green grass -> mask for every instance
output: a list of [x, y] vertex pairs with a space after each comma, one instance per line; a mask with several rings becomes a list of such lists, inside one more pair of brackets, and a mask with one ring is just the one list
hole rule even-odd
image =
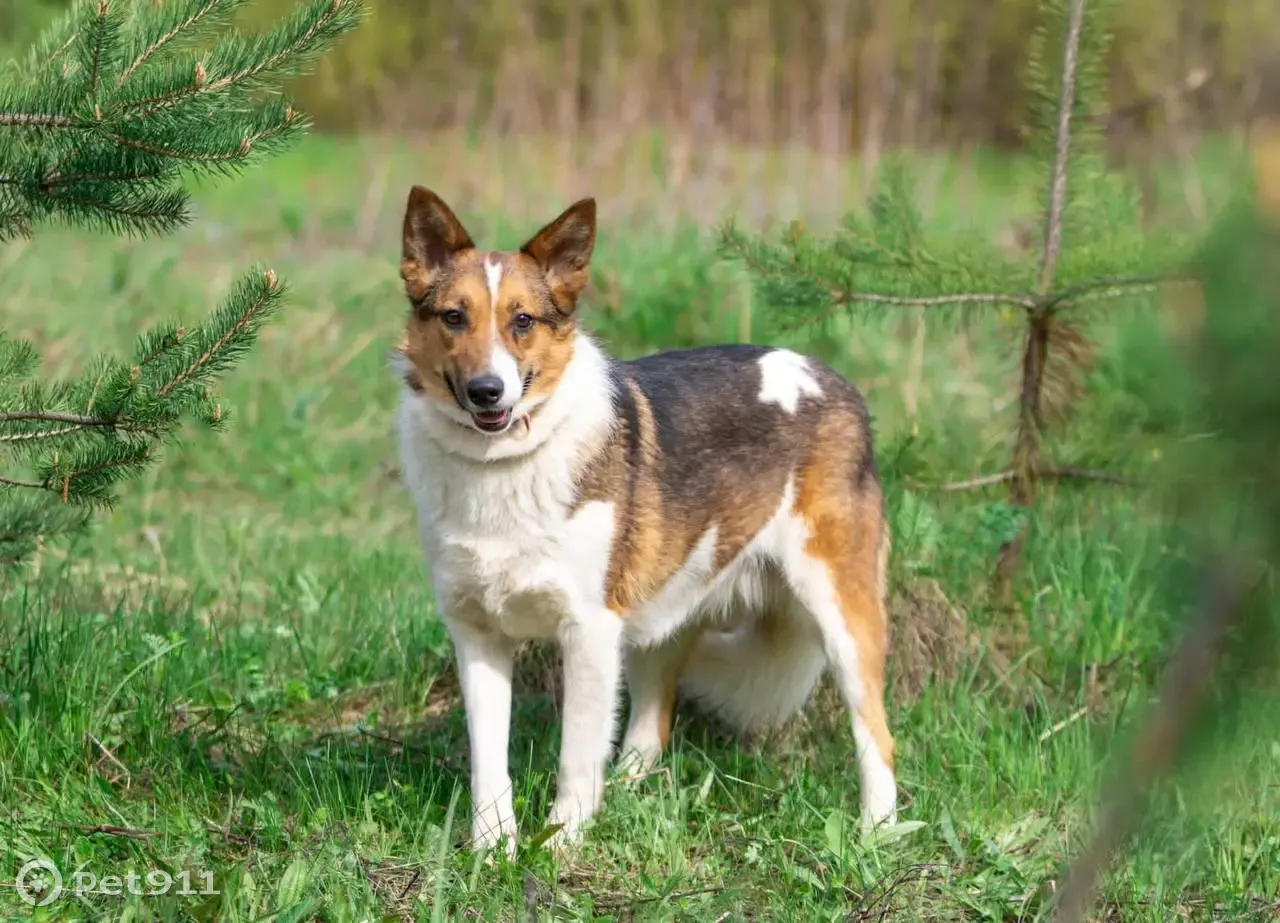
[[[897, 638], [890, 721], [897, 738], [904, 828], [896, 841], [861, 844], [843, 826], [859, 809], [848, 724], [826, 689], [799, 723], [776, 741], [737, 742], [696, 716], [682, 712], [664, 772], [611, 790], [578, 862], [559, 867], [547, 852], [527, 848], [513, 865], [486, 866], [457, 844], [468, 834], [465, 730], [442, 626], [433, 613], [407, 494], [397, 480], [390, 419], [397, 386], [385, 363], [404, 309], [396, 278], [401, 193], [428, 173], [413, 150], [389, 148], [383, 193], [371, 197], [370, 146], [317, 140], [270, 167], [201, 195], [201, 219], [181, 236], [157, 242], [122, 242], [53, 230], [0, 250], [0, 328], [38, 342], [50, 374], [73, 374], [95, 350], [127, 351], [140, 328], [161, 318], [198, 319], [252, 259], [267, 260], [294, 290], [285, 313], [225, 385], [232, 427], [220, 437], [191, 431], [73, 553], [49, 549], [31, 575], [0, 587], [0, 885], [33, 856], [102, 876], [154, 870], [211, 872], [218, 895], [66, 898], [38, 912], [43, 919], [371, 920], [395, 913], [417, 919], [554, 919], [1021, 920], [1041, 911], [1064, 862], [1088, 831], [1097, 786], [1152, 692], [1181, 614], [1160, 603], [1157, 577], [1178, 552], [1163, 545], [1158, 506], [1140, 489], [1050, 485], [1037, 512], [1021, 587], [1028, 633], [1012, 646], [1005, 618], [988, 610], [982, 586], [1011, 520], [1001, 492], [937, 493], [936, 483], [1000, 469], [1007, 460], [1015, 374], [1010, 325], [990, 318], [963, 334], [927, 327], [918, 355], [914, 315], [841, 323], [803, 343], [862, 384], [873, 411], [895, 538], [892, 577]], [[1142, 828], [1106, 878], [1099, 920], [1271, 919], [1280, 891], [1280, 795], [1276, 708], [1256, 708], [1154, 796]], [[606, 206], [589, 320], [619, 354], [736, 337], [748, 315], [756, 339], [771, 328], [737, 274], [711, 259], [704, 229], [613, 217]], [[1183, 436], [1141, 370], [1157, 321], [1134, 309], [1098, 321], [1099, 360], [1073, 418], [1051, 447], [1060, 462], [1152, 475]], [[518, 816], [526, 843], [546, 818], [559, 738], [554, 672], [536, 655], [522, 672], [511, 743]], [[1001, 163], [988, 161], [971, 189], [949, 173], [934, 202], [935, 221], [971, 221], [994, 236], [1026, 209], [1026, 191], [1009, 189]], [[510, 245], [555, 211], [536, 212], [461, 214], [479, 238]], [[1204, 186], [1220, 198], [1230, 171], [1211, 157]], [[0, 912], [25, 920], [33, 911], [0, 886]]]

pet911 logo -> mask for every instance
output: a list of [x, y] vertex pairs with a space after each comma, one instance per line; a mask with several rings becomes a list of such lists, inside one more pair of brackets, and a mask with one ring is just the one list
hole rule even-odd
[[36, 859], [26, 863], [17, 873], [15, 887], [19, 898], [30, 906], [45, 906], [51, 904], [64, 894], [118, 896], [157, 896], [172, 894], [187, 896], [219, 894], [211, 871], [191, 872], [186, 870], [173, 874], [160, 868], [142, 871], [130, 870], [122, 875], [105, 875], [101, 877], [90, 871], [83, 870], [73, 873], [68, 882], [54, 863], [46, 859]]

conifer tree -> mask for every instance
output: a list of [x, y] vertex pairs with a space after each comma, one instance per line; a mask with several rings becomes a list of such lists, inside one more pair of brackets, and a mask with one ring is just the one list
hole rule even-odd
[[[1042, 456], [1042, 434], [1047, 418], [1062, 411], [1064, 402], [1077, 388], [1080, 364], [1091, 346], [1083, 325], [1087, 307], [1153, 294], [1179, 250], [1178, 240], [1143, 231], [1138, 190], [1105, 168], [1101, 140], [1104, 117], [1108, 0], [1085, 0], [1040, 0], [1038, 25], [1029, 50], [1029, 82], [1033, 97], [1025, 128], [1029, 148], [1042, 172], [1041, 241], [1034, 258], [1011, 254], [975, 230], [947, 234], [926, 225], [913, 197], [911, 178], [901, 160], [888, 160], [864, 213], [848, 216], [835, 234], [816, 236], [795, 222], [781, 237], [755, 237], [729, 221], [720, 231], [721, 252], [747, 267], [757, 294], [786, 329], [818, 323], [846, 310], [926, 308], [929, 319], [941, 323], [979, 310], [1017, 310], [1023, 317], [1018, 409], [1008, 470], [975, 478], [963, 487], [1007, 483], [1012, 504], [1023, 509], [1033, 504], [1041, 478], [1064, 477], [1117, 480], [1106, 473], [1048, 464]], [[1006, 601], [1025, 537], [1025, 520], [1017, 536], [1003, 548], [995, 573], [998, 595]]]
[[[0, 76], [0, 244], [54, 223], [148, 236], [174, 231], [191, 219], [185, 179], [201, 175], [230, 176], [299, 138], [307, 120], [274, 90], [361, 21], [363, 0], [304, 0], [288, 17], [260, 35], [232, 29], [232, 17], [248, 0], [170, 0], [164, 1], [80, 0], [42, 34], [24, 60], [11, 62]], [[38, 356], [31, 344], [0, 334], [0, 567], [23, 562], [47, 540], [80, 532], [90, 521], [93, 510], [115, 502], [119, 486], [157, 461], [159, 450], [189, 418], [216, 428], [226, 424], [229, 412], [210, 387], [244, 355], [281, 303], [286, 287], [272, 270], [256, 267], [245, 273], [222, 303], [194, 328], [164, 324], [140, 334], [130, 360], [99, 355], [77, 381], [45, 382], [38, 377]]]

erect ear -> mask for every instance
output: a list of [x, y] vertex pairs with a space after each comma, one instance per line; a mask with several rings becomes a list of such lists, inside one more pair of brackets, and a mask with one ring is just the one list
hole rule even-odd
[[545, 273], [552, 298], [558, 308], [565, 313], [570, 313], [574, 308], [577, 298], [588, 281], [588, 267], [594, 248], [596, 224], [596, 203], [594, 198], [585, 198], [573, 204], [554, 220], [542, 228], [521, 248], [521, 252], [532, 258]]
[[457, 253], [475, 247], [471, 237], [448, 205], [436, 193], [416, 184], [410, 191], [404, 219], [401, 272], [409, 297], [416, 300], [424, 295], [435, 272]]

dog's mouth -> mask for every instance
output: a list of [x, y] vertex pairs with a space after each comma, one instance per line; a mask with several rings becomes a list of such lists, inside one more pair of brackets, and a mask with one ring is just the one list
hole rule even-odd
[[[510, 429], [514, 420], [513, 407], [498, 410], [474, 411], [461, 396], [455, 381], [449, 374], [445, 372], [444, 379], [458, 407], [469, 415], [471, 425], [477, 430], [488, 435], [499, 435]], [[522, 381], [521, 397], [525, 395], [537, 374], [532, 369], [527, 372]], [[529, 418], [527, 414], [521, 418], [527, 429], [529, 425]], [[467, 425], [459, 421], [455, 420], [461, 427]]]
[[506, 409], [471, 413], [471, 419], [474, 426], [482, 432], [493, 434], [504, 432], [510, 425], [512, 421], [512, 409]]

